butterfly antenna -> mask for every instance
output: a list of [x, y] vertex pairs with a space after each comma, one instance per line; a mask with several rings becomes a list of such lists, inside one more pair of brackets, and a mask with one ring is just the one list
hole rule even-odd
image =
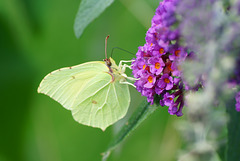
[[109, 37], [109, 35], [108, 35], [105, 40], [105, 57], [107, 60], [107, 41]]
[[[105, 59], [102, 61], [105, 61], [106, 65], [109, 67], [113, 64], [111, 62], [110, 59], [107, 58], [107, 41], [109, 37], [109, 35], [108, 35], [105, 40]], [[111, 72], [111, 68], [108, 69], [110, 69]]]
[[136, 55], [135, 54], [126, 50], [119, 47], [114, 47], [113, 49], [112, 47], [111, 56], [112, 57], [114, 49], [118, 49], [126, 52], [132, 55]]

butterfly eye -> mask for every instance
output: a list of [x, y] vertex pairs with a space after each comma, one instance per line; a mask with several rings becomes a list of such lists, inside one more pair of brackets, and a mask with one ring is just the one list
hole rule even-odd
[[110, 59], [106, 58], [102, 61], [105, 61], [106, 64], [109, 68], [112, 64], [111, 62]]

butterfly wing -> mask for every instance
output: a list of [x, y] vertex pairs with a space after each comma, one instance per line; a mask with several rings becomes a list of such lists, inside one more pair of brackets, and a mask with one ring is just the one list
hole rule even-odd
[[72, 67], [64, 68], [55, 71], [47, 75], [42, 81], [38, 89], [38, 93], [43, 93], [49, 96], [58, 102], [62, 105], [67, 109], [72, 110], [73, 118], [78, 122], [82, 124], [100, 128], [104, 130], [104, 129], [118, 120], [123, 117], [126, 113], [130, 103], [130, 96], [129, 92], [128, 85], [122, 84], [118, 81], [113, 81], [112, 75], [108, 73], [109, 71], [108, 67], [102, 62], [89, 62]]
[[[96, 80], [94, 85], [90, 83], [89, 86], [86, 86], [81, 95], [78, 96], [76, 103], [72, 111], [73, 116], [76, 121], [89, 126], [101, 128], [103, 130], [110, 125], [114, 123], [126, 115], [130, 102], [130, 96], [129, 92], [128, 85], [122, 84], [118, 81], [112, 81], [107, 84], [105, 84], [106, 77], [110, 77], [107, 75], [102, 75]], [[96, 91], [90, 95], [88, 91]], [[104, 84], [105, 86], [101, 85]]]
[[[45, 94], [49, 96], [58, 102], [64, 107], [67, 109], [71, 110], [75, 101], [77, 96], [81, 93], [82, 89], [88, 84], [88, 82], [95, 78], [97, 75], [102, 74], [105, 72], [108, 72], [108, 69], [104, 62], [100, 62], [95, 61], [97, 62], [90, 62], [82, 64], [72, 67], [68, 67], [59, 69], [50, 73], [43, 79], [38, 88], [38, 92], [41, 93]], [[107, 81], [110, 81], [110, 77], [109, 80]]]

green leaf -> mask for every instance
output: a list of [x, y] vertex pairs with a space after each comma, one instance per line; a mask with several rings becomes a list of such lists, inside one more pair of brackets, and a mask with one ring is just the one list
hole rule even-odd
[[156, 110], [158, 106], [154, 105], [150, 105], [150, 103], [145, 100], [144, 100], [134, 113], [132, 115], [126, 123], [121, 129], [117, 135], [113, 139], [110, 143], [107, 149], [103, 154], [103, 156], [102, 161], [106, 161], [110, 154], [112, 150], [114, 150], [129, 134], [134, 130], [151, 114]]
[[90, 23], [102, 13], [114, 0], [82, 0], [80, 4], [80, 6], [77, 14], [75, 20], [74, 27], [74, 31], [77, 38], [79, 38], [83, 32], [83, 31], [87, 26]]
[[235, 110], [235, 100], [232, 100], [228, 105], [227, 111], [229, 115], [229, 120], [230, 118], [228, 125], [228, 138], [227, 161], [239, 161], [240, 159], [240, 113]]

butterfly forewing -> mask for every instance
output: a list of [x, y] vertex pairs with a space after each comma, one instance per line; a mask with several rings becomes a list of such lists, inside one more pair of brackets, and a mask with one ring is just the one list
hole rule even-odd
[[99, 74], [108, 71], [108, 69], [104, 63], [105, 62], [91, 62], [87, 63], [81, 64], [80, 65], [72, 67], [62, 68], [51, 73], [46, 76], [42, 81], [39, 86], [38, 91], [40, 93], [46, 94], [61, 104], [67, 109], [71, 110], [76, 98], [80, 93], [81, 95], [81, 91], [86, 84], [95, 77]]

